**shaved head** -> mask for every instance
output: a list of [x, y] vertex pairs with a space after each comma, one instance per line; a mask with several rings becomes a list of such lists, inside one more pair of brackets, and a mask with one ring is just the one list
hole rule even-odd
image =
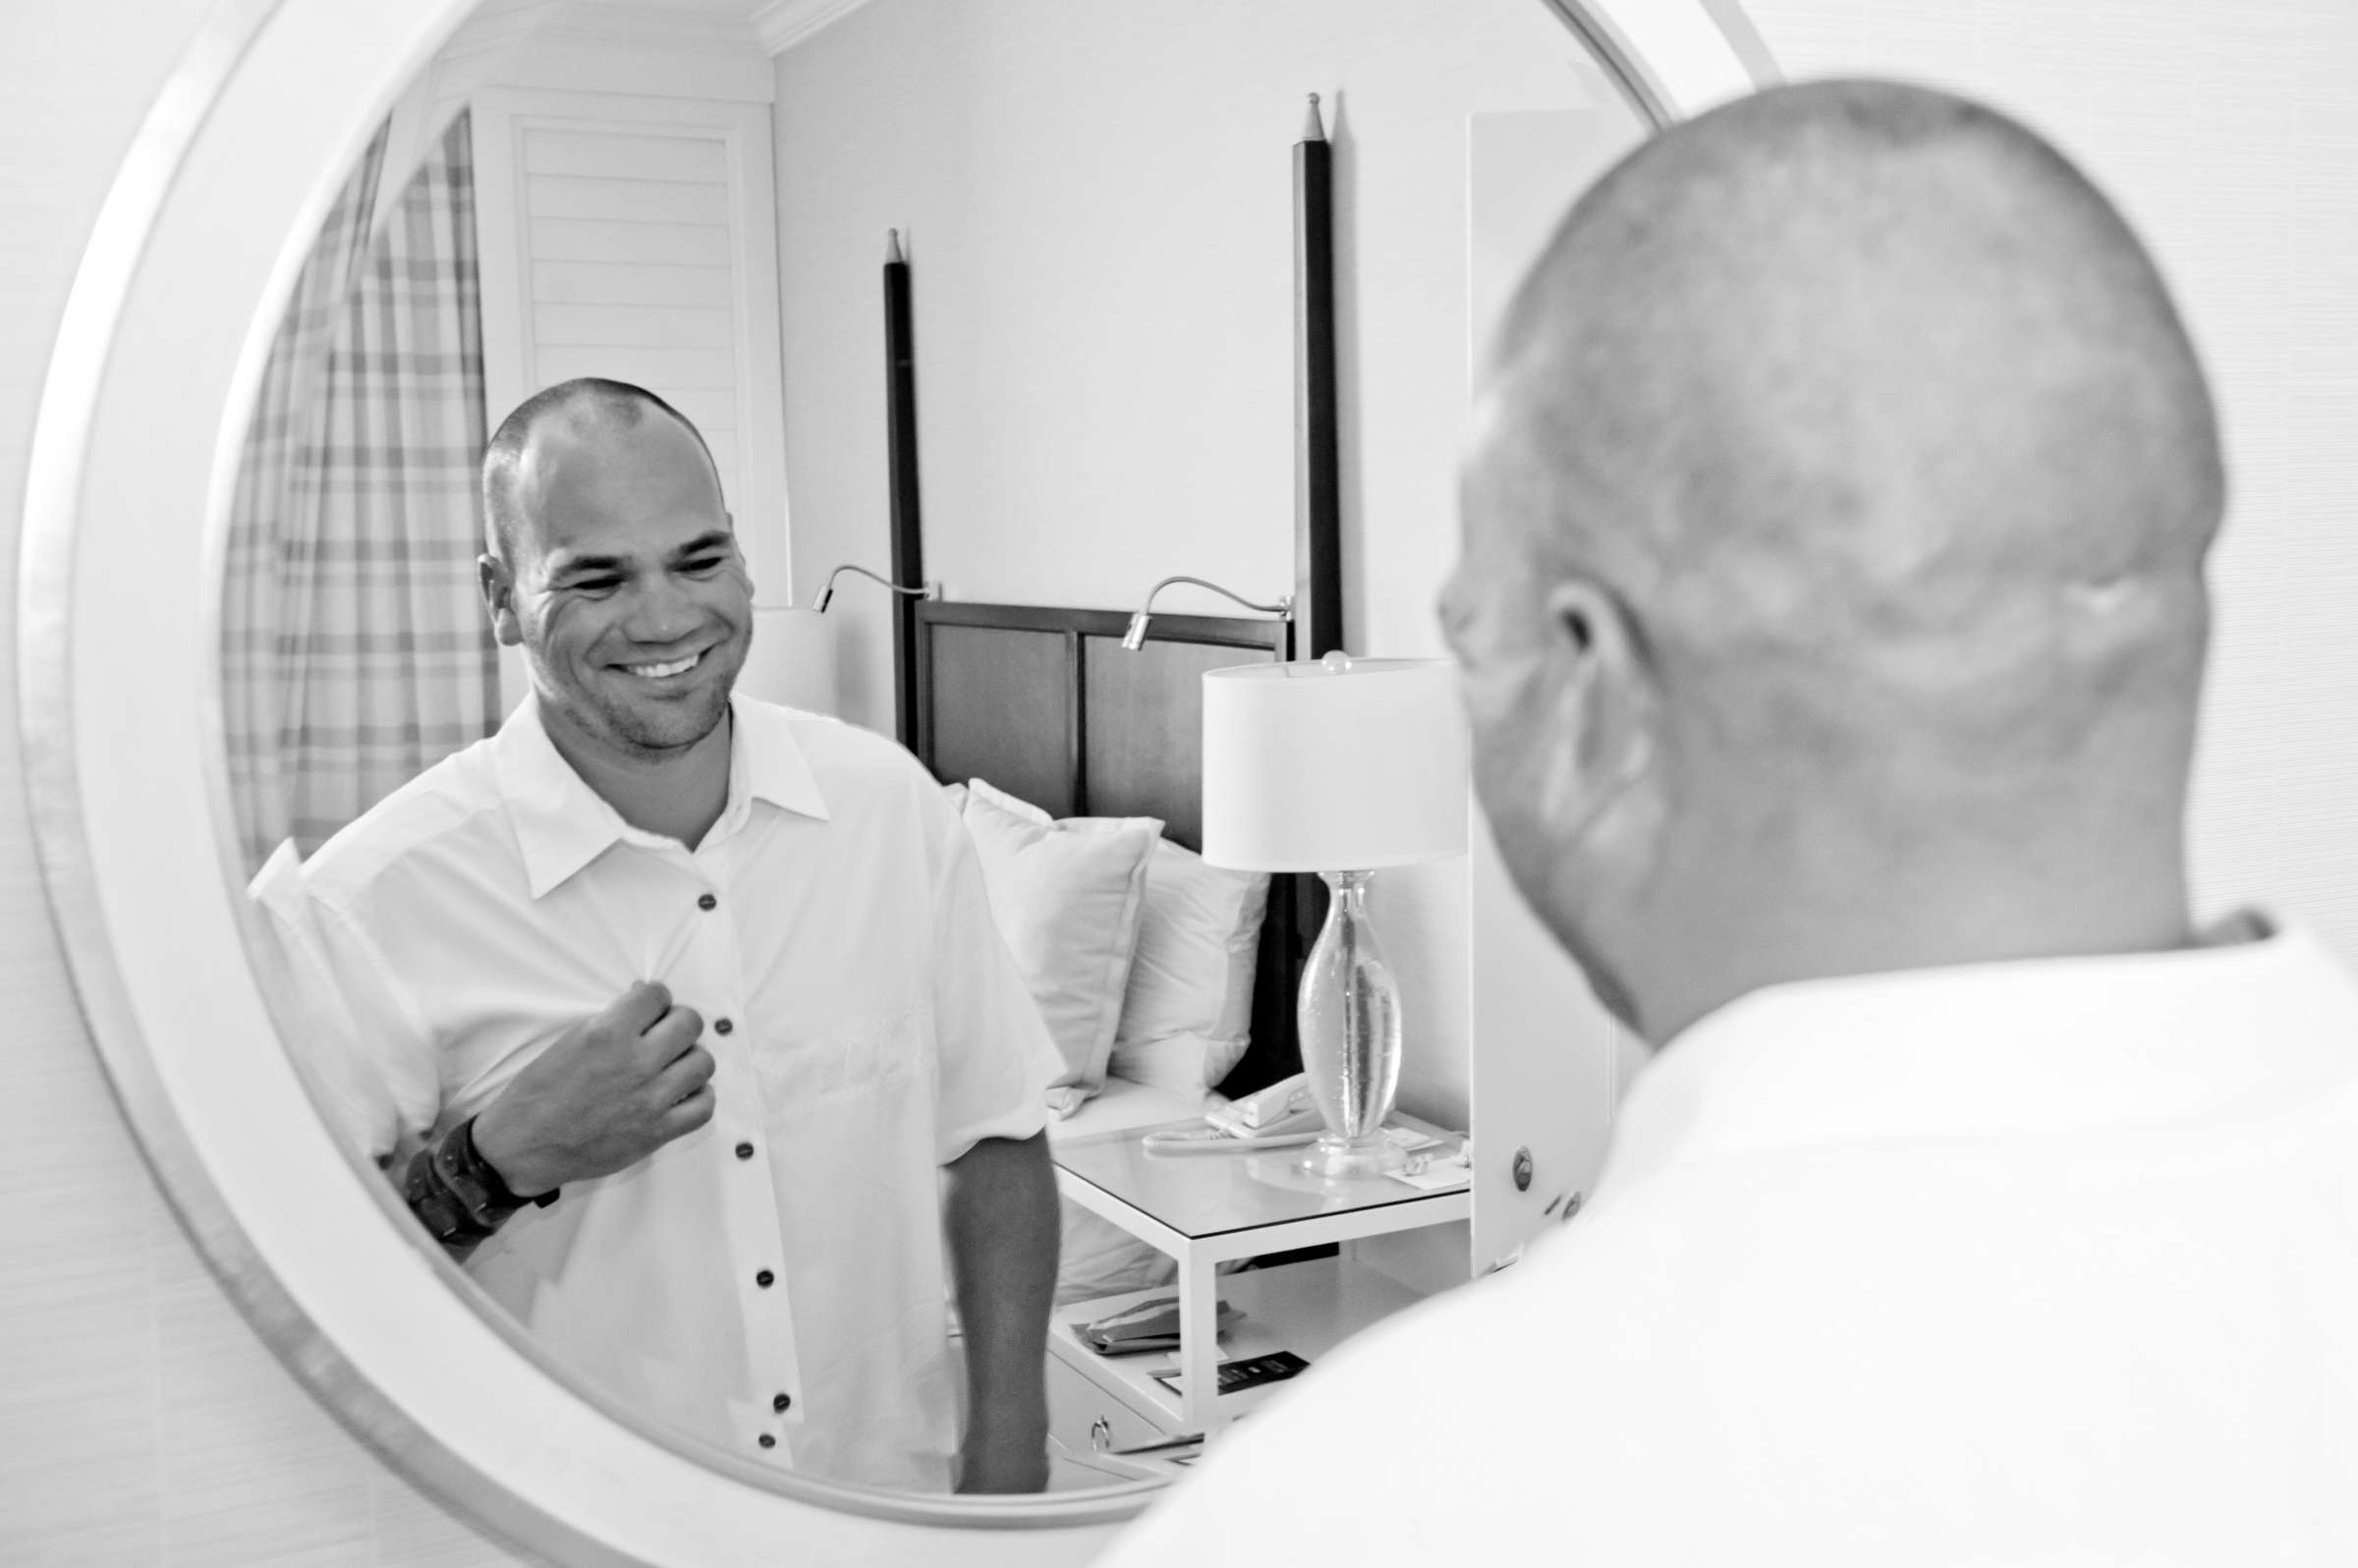
[[570, 438], [594, 440], [605, 434], [635, 429], [650, 415], [667, 418], [689, 431], [710, 466], [710, 451], [697, 427], [664, 399], [642, 387], [605, 378], [581, 377], [549, 386], [524, 401], [503, 420], [488, 445], [480, 474], [486, 548], [495, 559], [511, 563], [533, 519], [533, 502], [528, 473], [533, 440], [544, 432], [561, 432]]
[[[1874, 82], [1773, 88], [1676, 127], [1638, 148], [1575, 204], [1512, 304], [1485, 374], [1465, 478], [1465, 558], [1443, 605], [1464, 664], [1484, 799], [1521, 885], [1618, 1012], [1659, 1038], [1734, 993], [1787, 978], [2167, 941], [2185, 934], [2181, 820], [2208, 619], [2201, 565], [2224, 504], [2216, 420], [2196, 357], [2155, 265], [2111, 204], [2052, 147], [2002, 115], [1938, 92]], [[1666, 952], [1710, 930], [1730, 950], [1708, 980], [1665, 984]]]

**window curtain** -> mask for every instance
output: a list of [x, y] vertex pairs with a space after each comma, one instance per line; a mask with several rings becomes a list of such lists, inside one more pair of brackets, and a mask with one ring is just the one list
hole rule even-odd
[[305, 855], [411, 777], [494, 729], [500, 717], [496, 649], [476, 588], [475, 561], [481, 548], [476, 482], [486, 436], [470, 119], [461, 113], [372, 232], [390, 129], [381, 130], [332, 205], [273, 344], [234, 493], [225, 563], [223, 650], [224, 705], [233, 805], [250, 872], [289, 837]]

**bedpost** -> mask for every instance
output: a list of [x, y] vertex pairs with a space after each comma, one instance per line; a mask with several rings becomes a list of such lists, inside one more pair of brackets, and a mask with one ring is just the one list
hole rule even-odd
[[[883, 269], [887, 364], [890, 577], [894, 585], [924, 584], [910, 274], [897, 230], [890, 231], [888, 257]], [[895, 593], [892, 601], [896, 736], [904, 746], [918, 746], [919, 680], [917, 600]]]

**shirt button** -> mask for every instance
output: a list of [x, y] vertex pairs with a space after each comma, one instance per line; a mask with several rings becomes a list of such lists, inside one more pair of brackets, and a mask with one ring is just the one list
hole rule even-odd
[[753, 1158], [755, 1151], [755, 1146], [749, 1142], [740, 1142], [735, 1148], [736, 1156], [742, 1160]]
[[706, 891], [698, 898], [698, 906], [701, 910], [708, 912], [716, 908], [717, 904], [717, 899], [715, 895]]
[[789, 1410], [792, 1404], [792, 1396], [786, 1393], [780, 1392], [773, 1397], [773, 1412], [784, 1413]]
[[758, 1271], [755, 1277], [757, 1285], [762, 1288], [769, 1288], [774, 1282], [774, 1274], [769, 1269], [763, 1269]]
[[774, 1447], [776, 1443], [775, 1435], [768, 1433], [762, 1433], [758, 1436], [758, 1445], [764, 1449], [768, 1449]]
[[725, 1017], [716, 1021], [714, 1027], [716, 1033], [723, 1036], [733, 1033], [733, 1022]]

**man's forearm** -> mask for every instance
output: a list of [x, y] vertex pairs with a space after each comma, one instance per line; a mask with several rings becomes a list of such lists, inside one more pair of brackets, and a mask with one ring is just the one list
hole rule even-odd
[[1044, 1370], [1047, 1320], [1055, 1290], [1059, 1224], [1054, 1179], [1044, 1133], [1021, 1142], [985, 1138], [952, 1164], [946, 1218], [967, 1353], [969, 1408], [962, 1490], [1026, 1490], [1043, 1487], [1046, 1480]]

